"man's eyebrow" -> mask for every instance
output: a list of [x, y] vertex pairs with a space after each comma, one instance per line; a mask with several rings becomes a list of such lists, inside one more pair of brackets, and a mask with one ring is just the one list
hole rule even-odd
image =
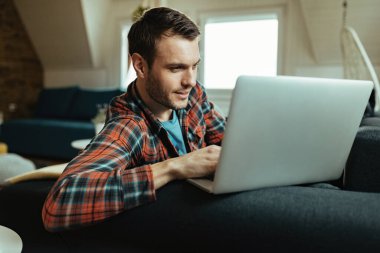
[[[166, 66], [169, 68], [179, 68], [188, 67], [189, 65], [182, 63], [168, 63]], [[196, 63], [191, 66], [198, 65], [201, 61], [201, 59], [199, 59]]]
[[181, 63], [170, 63], [166, 65], [168, 68], [176, 68], [181, 67], [185, 67], [188, 65]]

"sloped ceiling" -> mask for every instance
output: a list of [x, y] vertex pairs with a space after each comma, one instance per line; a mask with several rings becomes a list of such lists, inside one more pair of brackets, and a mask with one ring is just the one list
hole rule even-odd
[[[315, 59], [318, 64], [336, 64], [341, 62], [340, 39], [340, 32], [343, 22], [343, 0], [300, 0], [301, 5]], [[346, 24], [353, 27], [358, 34], [373, 64], [380, 64], [380, 37], [378, 31], [380, 24], [380, 0], [348, 0], [347, 14], [346, 19]]]
[[[35, 48], [42, 62], [45, 69], [56, 69], [91, 68], [99, 65], [101, 52], [99, 29], [103, 29], [102, 23], [105, 18], [102, 14], [97, 11], [96, 6], [107, 12], [105, 6], [106, 0], [92, 0], [95, 5], [91, 6], [88, 1], [74, 0], [14, 0], [18, 10]], [[84, 11], [84, 7], [91, 8], [91, 11]]]
[[[56, 69], [95, 68], [100, 66], [104, 57], [102, 42], [104, 34], [104, 24], [108, 18], [107, 9], [114, 1], [108, 0], [14, 0], [23, 21], [45, 69]], [[288, 0], [292, 1], [299, 1], [310, 41], [314, 59], [317, 64], [341, 64], [340, 41], [339, 37], [342, 24], [343, 7], [342, 6], [343, 0]], [[356, 30], [371, 60], [376, 65], [380, 64], [380, 38], [378, 31], [380, 24], [380, 0], [348, 0], [347, 23]]]
[[93, 67], [101, 67], [104, 63], [104, 40], [103, 38], [109, 11], [110, 5], [110, 0], [81, 0], [85, 23], [91, 52]]

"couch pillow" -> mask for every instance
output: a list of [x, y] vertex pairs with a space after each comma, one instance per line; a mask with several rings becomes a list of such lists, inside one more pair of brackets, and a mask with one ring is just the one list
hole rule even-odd
[[69, 109], [75, 94], [79, 88], [76, 86], [72, 87], [58, 88], [45, 88], [40, 92], [35, 112], [35, 116], [39, 118], [65, 118]]
[[116, 96], [121, 95], [122, 91], [118, 89], [106, 90], [97, 90], [83, 89], [79, 89], [77, 93], [74, 97], [74, 99], [71, 105], [68, 113], [68, 117], [73, 119], [84, 120], [90, 120], [95, 117], [98, 111], [98, 106], [108, 105], [111, 99]]

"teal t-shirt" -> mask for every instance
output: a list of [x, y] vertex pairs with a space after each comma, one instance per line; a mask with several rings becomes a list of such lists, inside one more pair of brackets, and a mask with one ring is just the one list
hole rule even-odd
[[175, 111], [173, 111], [172, 115], [172, 119], [168, 120], [169, 121], [162, 122], [162, 124], [166, 131], [168, 132], [169, 138], [173, 144], [180, 156], [187, 153], [183, 137], [181, 128], [177, 115]]

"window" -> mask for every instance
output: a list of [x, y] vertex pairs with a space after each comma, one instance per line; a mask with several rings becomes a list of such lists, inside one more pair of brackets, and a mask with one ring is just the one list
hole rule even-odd
[[200, 78], [207, 89], [233, 89], [238, 75], [258, 75], [273, 76], [277, 75], [278, 67], [279, 16], [277, 12], [272, 12], [262, 13], [254, 14], [231, 14], [214, 16], [210, 15], [205, 16], [202, 20], [203, 36], [202, 42], [203, 60]]
[[129, 84], [133, 81], [134, 81], [137, 76], [135, 71], [132, 65], [132, 62], [129, 56], [128, 49], [128, 40], [127, 36], [131, 26], [129, 23], [128, 25], [124, 25], [122, 29], [121, 48], [121, 88], [122, 90], [126, 90]]

